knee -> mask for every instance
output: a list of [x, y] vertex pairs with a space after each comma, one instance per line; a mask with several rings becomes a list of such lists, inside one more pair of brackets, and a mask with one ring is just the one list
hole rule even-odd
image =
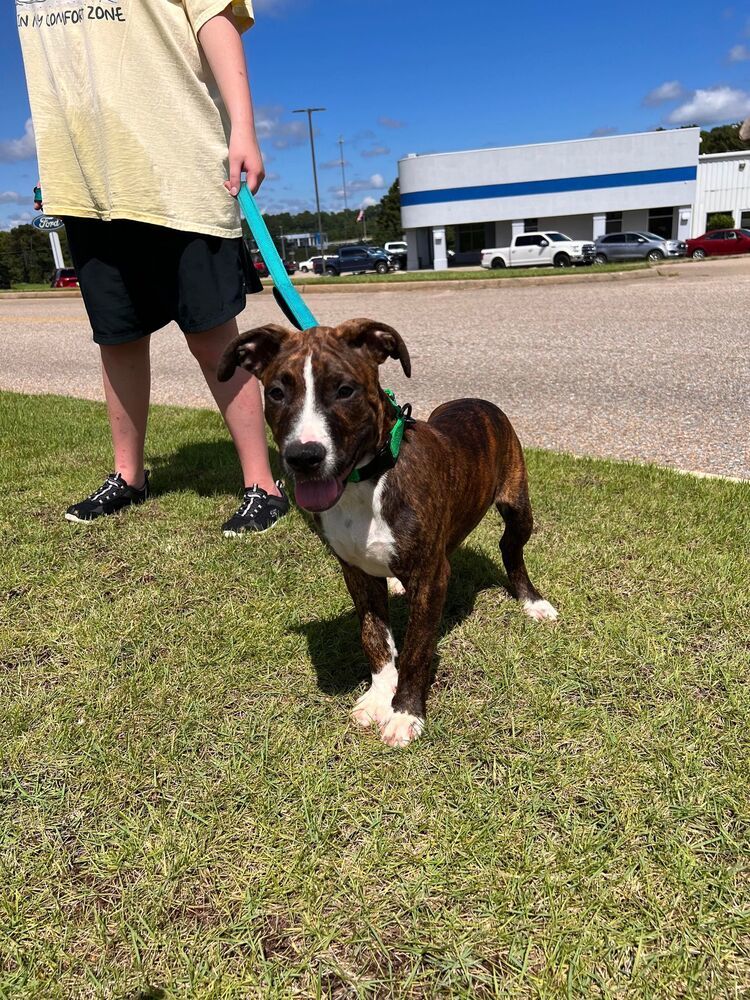
[[213, 335], [213, 330], [205, 333], [188, 334], [186, 338], [190, 351], [203, 369], [215, 371], [223, 353], [224, 345], [223, 341]]

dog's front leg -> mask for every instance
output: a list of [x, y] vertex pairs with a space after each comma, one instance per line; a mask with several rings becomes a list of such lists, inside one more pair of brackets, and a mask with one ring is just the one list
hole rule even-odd
[[409, 618], [403, 647], [398, 662], [398, 685], [392, 702], [393, 714], [382, 732], [382, 740], [390, 746], [405, 746], [420, 735], [424, 726], [431, 667], [450, 574], [450, 566], [446, 557], [441, 553], [430, 565], [429, 572], [423, 564], [412, 573], [406, 582], [406, 593], [409, 610]]
[[389, 623], [387, 586], [385, 578], [373, 577], [350, 565], [342, 562], [343, 575], [360, 620], [362, 645], [370, 664], [372, 676], [371, 686], [357, 701], [352, 712], [353, 719], [364, 728], [374, 723], [383, 728], [393, 714], [392, 699], [397, 685], [396, 650]]

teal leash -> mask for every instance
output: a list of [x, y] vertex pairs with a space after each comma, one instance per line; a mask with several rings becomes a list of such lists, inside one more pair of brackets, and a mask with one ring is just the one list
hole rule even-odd
[[241, 208], [257, 246], [274, 284], [274, 295], [278, 304], [289, 320], [301, 330], [310, 329], [319, 325], [316, 319], [291, 281], [253, 196], [243, 181], [237, 197]]

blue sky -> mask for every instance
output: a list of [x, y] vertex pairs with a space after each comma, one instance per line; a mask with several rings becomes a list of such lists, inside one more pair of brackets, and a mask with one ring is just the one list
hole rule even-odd
[[[290, 114], [293, 108], [310, 105], [329, 109], [316, 118], [316, 145], [323, 206], [332, 210], [342, 206], [338, 137], [344, 136], [350, 206], [378, 200], [396, 176], [398, 158], [406, 154], [558, 140], [696, 122], [708, 126], [750, 115], [750, 3], [714, 3], [709, 0], [664, 0], [649, 4], [554, 4], [549, 0], [512, 4], [481, 0], [463, 4], [434, 0], [380, 0], [376, 3], [351, 0], [256, 0], [257, 25], [245, 36], [260, 135], [268, 176], [259, 199], [265, 211], [314, 207], [306, 116]], [[27, 128], [29, 113], [12, 0], [0, 0], [0, 229], [30, 216], [29, 193], [36, 177], [32, 135]]]

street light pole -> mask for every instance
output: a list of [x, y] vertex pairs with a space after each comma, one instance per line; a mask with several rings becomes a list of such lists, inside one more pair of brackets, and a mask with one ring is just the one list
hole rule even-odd
[[338, 141], [340, 148], [340, 161], [342, 177], [343, 197], [345, 210], [348, 210], [347, 195], [345, 168], [344, 153], [343, 149], [344, 145], [344, 140], [341, 136]]
[[311, 149], [316, 205], [319, 231], [319, 235], [321, 259], [321, 265], [324, 265], [325, 255], [324, 256], [323, 235], [322, 220], [320, 204], [315, 152], [314, 137], [312, 122], [312, 114], [316, 112], [324, 112], [326, 108], [305, 108], [293, 110], [293, 113], [306, 113], [308, 117], [309, 133]]

